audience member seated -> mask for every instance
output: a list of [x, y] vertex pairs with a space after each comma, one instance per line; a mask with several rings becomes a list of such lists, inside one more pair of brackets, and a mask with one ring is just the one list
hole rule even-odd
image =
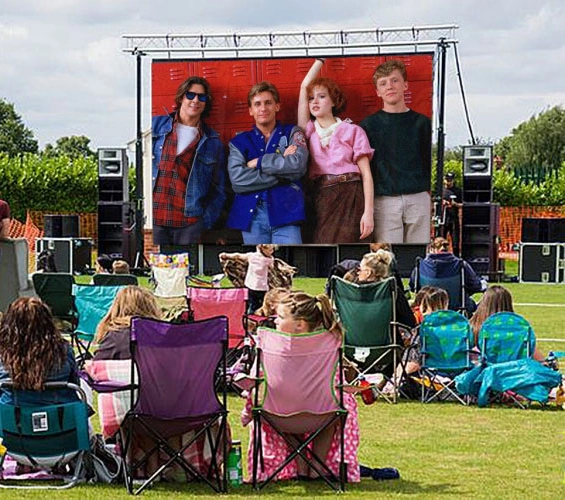
[[54, 273], [58, 272], [55, 261], [55, 255], [53, 251], [48, 249], [44, 249], [46, 250], [41, 251], [37, 258], [36, 271], [37, 272]]
[[0, 381], [12, 379], [17, 395], [9, 390], [2, 391], [0, 399], [4, 404], [13, 404], [16, 398], [21, 405], [37, 405], [54, 404], [77, 399], [76, 393], [70, 390], [42, 391], [46, 382], [70, 382], [79, 385], [76, 363], [72, 348], [57, 329], [49, 307], [37, 297], [22, 297], [12, 303], [0, 321]]
[[112, 258], [105, 254], [99, 254], [96, 260], [95, 274], [99, 274], [106, 273], [111, 274], [113, 270], [112, 266], [113, 264]]
[[[96, 335], [98, 346], [92, 361], [87, 363], [87, 371], [92, 378], [97, 381], [115, 380], [119, 382], [130, 382], [130, 365], [126, 361], [131, 359], [130, 346], [131, 318], [135, 316], [157, 319], [161, 319], [162, 315], [156, 300], [150, 290], [137, 286], [128, 286], [119, 291], [110, 309], [99, 325]], [[98, 395], [98, 410], [101, 422], [101, 430], [105, 439], [113, 438], [119, 430], [122, 421], [130, 407], [130, 391], [102, 393]], [[186, 457], [190, 457], [193, 464], [205, 474], [211, 458], [209, 450], [204, 447], [204, 435], [184, 452]], [[170, 458], [167, 454], [163, 453], [151, 457], [140, 474], [144, 477], [148, 477]], [[135, 445], [132, 451], [134, 459], [143, 454], [142, 450], [148, 451], [153, 441], [140, 433], [135, 435]], [[176, 465], [167, 472], [167, 480], [186, 480], [186, 474]], [[178, 448], [177, 441], [185, 439], [183, 434], [169, 437], [171, 444]]]
[[[419, 328], [415, 327], [412, 331], [410, 337], [403, 338], [406, 348], [403, 354], [402, 362], [397, 368], [395, 375], [399, 381], [403, 376], [407, 378], [403, 381], [408, 382], [408, 376], [420, 370], [421, 366], [421, 354], [420, 347]], [[420, 310], [422, 318], [431, 313], [436, 311], [448, 309], [449, 299], [447, 292], [445, 290], [435, 287], [428, 286], [422, 288], [420, 296]], [[393, 386], [389, 381], [388, 386], [383, 389], [385, 392], [392, 390]]]
[[428, 285], [421, 288], [415, 295], [414, 299], [411, 306], [417, 325], [418, 325], [423, 321], [422, 304], [423, 298], [432, 290], [436, 288]]
[[[391, 276], [391, 267], [394, 257], [392, 253], [386, 250], [380, 249], [377, 252], [365, 254], [360, 262], [359, 269], [350, 271], [344, 276], [344, 279], [359, 284], [363, 284], [379, 282]], [[396, 299], [396, 317], [398, 322], [410, 328], [416, 327], [416, 321], [407, 299], [402, 290], [397, 290]]]
[[112, 270], [113, 274], [130, 274], [130, 267], [128, 263], [126, 261], [122, 260], [115, 260], [112, 264]]
[[[445, 238], [439, 237], [433, 240], [429, 247], [429, 252], [425, 258], [420, 264], [420, 276], [434, 279], [449, 278], [458, 275], [460, 262], [463, 266], [464, 271], [465, 291], [465, 308], [471, 315], [476, 309], [476, 304], [471, 297], [472, 294], [482, 292], [486, 289], [486, 282], [478, 276], [469, 264], [465, 261], [460, 259], [449, 251], [449, 242]], [[412, 273], [410, 280], [410, 289], [415, 292], [416, 284], [416, 277], [417, 269], [415, 268]]]
[[130, 323], [132, 317], [138, 316], [156, 319], [161, 319], [161, 311], [153, 294], [145, 288], [137, 286], [128, 286], [119, 291], [110, 309], [98, 326], [95, 341], [99, 345], [92, 359], [97, 360], [117, 360], [130, 359]]
[[[479, 303], [476, 311], [470, 320], [470, 323], [473, 331], [475, 347], [479, 351], [478, 340], [479, 333], [483, 324], [488, 317], [499, 312], [514, 312], [513, 301], [511, 293], [505, 288], [499, 285], [493, 285], [486, 290]], [[544, 361], [545, 357], [540, 350], [536, 347], [532, 357], [538, 361]]]
[[261, 307], [255, 311], [256, 312], [248, 317], [248, 331], [254, 334], [258, 326], [265, 326], [275, 328], [274, 319], [276, 315], [277, 308], [281, 300], [290, 293], [290, 289], [279, 287], [273, 288], [267, 291], [263, 299], [263, 303]]
[[[328, 297], [324, 294], [313, 297], [303, 292], [291, 292], [279, 302], [275, 323], [277, 330], [290, 334], [306, 333], [325, 329], [341, 336], [341, 328], [337, 323]], [[345, 438], [345, 457], [349, 482], [356, 482], [360, 480], [360, 475], [357, 454], [359, 443], [359, 430], [356, 399], [350, 394], [344, 394], [344, 406], [349, 411], [344, 428]], [[259, 466], [259, 481], [263, 480], [275, 471], [289, 451], [287, 443], [267, 423], [261, 425], [264, 460], [263, 469]], [[339, 473], [339, 451], [338, 426], [334, 425], [323, 431], [313, 444], [316, 453], [334, 473]], [[312, 470], [308, 470], [302, 461], [292, 461], [277, 476], [278, 480], [300, 477], [313, 478], [318, 474]], [[251, 390], [248, 396], [242, 415], [243, 426], [253, 425], [252, 420], [253, 395]], [[252, 471], [253, 459], [253, 428], [250, 432], [251, 439], [248, 451], [248, 470]]]

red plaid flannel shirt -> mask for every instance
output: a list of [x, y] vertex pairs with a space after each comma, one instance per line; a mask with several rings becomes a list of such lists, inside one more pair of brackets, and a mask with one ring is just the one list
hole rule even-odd
[[159, 166], [159, 171], [153, 193], [153, 220], [156, 225], [168, 227], [185, 227], [196, 222], [198, 218], [184, 216], [186, 190], [189, 176], [200, 135], [200, 131], [194, 141], [180, 155], [176, 154], [177, 147], [176, 118], [171, 133], [165, 138], [161, 160]]

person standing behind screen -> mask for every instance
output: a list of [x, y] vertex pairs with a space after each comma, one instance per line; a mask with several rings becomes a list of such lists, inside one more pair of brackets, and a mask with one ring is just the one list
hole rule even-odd
[[376, 242], [405, 243], [426, 243], [430, 242], [431, 218], [431, 122], [429, 118], [408, 108], [404, 99], [404, 93], [408, 88], [405, 64], [398, 60], [389, 60], [377, 67], [373, 76], [377, 95], [383, 99], [383, 109], [363, 120], [360, 125], [366, 132], [371, 146], [376, 151], [370, 163], [373, 177], [375, 197], [374, 209], [375, 219], [374, 238]]
[[329, 244], [342, 243], [355, 243], [373, 234], [373, 183], [369, 162], [374, 154], [364, 130], [347, 119], [343, 121], [335, 115], [344, 110], [346, 102], [346, 97], [335, 81], [327, 78], [316, 78], [324, 63], [324, 59], [316, 59], [301, 84], [298, 107], [298, 125], [305, 130], [306, 137], [309, 141], [310, 160], [309, 177], [312, 182], [316, 222], [313, 243]]
[[229, 146], [228, 171], [235, 196], [228, 218], [227, 226], [233, 229], [241, 230], [244, 244], [302, 244], [300, 224], [305, 220], [304, 196], [300, 178], [306, 173], [308, 154], [304, 134], [298, 126], [280, 124], [276, 119], [276, 115], [280, 108], [280, 97], [277, 89], [271, 82], [263, 81], [253, 86], [248, 93], [249, 114], [256, 121], [252, 130], [240, 133], [231, 140]]
[[445, 212], [445, 219], [442, 228], [442, 237], [446, 239], [451, 235], [451, 241], [454, 255], [459, 256], [460, 240], [460, 232], [459, 209], [463, 206], [462, 199], [462, 192], [460, 188], [455, 185], [455, 173], [449, 172], [444, 175], [443, 201]]
[[226, 198], [225, 192], [224, 149], [218, 133], [206, 125], [204, 119], [210, 112], [212, 101], [208, 80], [193, 75], [178, 87], [175, 97], [176, 111], [170, 114], [154, 117], [152, 123], [153, 152], [153, 238], [155, 244], [181, 246], [199, 242], [202, 231], [211, 228], [218, 218]]

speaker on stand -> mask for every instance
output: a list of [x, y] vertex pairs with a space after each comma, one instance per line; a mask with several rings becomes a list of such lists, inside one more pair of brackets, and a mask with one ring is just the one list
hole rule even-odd
[[133, 203], [129, 202], [128, 162], [125, 148], [100, 148], [98, 154], [98, 254], [106, 254], [115, 259], [122, 259], [133, 265], [135, 257], [135, 233], [133, 229], [133, 222], [135, 213]]
[[477, 273], [490, 279], [497, 279], [499, 275], [498, 245], [499, 241], [500, 206], [492, 201], [492, 180], [493, 158], [492, 146], [463, 146], [463, 180], [462, 243], [461, 255], [473, 268]]

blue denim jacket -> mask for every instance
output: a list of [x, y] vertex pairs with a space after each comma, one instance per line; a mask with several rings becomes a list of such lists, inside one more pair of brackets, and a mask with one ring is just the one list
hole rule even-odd
[[[224, 148], [217, 132], [207, 126], [202, 122], [201, 130], [203, 135], [198, 143], [187, 185], [184, 214], [188, 217], [201, 217], [205, 228], [210, 229], [219, 217], [226, 199], [225, 186], [225, 157]], [[159, 165], [166, 136], [172, 131], [175, 113], [168, 115], [155, 116], [152, 121], [153, 158], [152, 167], [152, 180], [154, 188], [159, 171]]]

